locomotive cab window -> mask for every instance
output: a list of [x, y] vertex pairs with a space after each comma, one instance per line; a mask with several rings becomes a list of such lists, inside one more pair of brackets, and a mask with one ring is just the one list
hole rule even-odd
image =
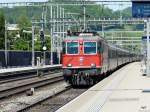
[[78, 54], [78, 49], [79, 43], [77, 42], [67, 42], [67, 54]]
[[97, 48], [95, 47], [97, 46], [96, 42], [84, 42], [84, 54], [96, 54], [97, 49], [96, 51]]

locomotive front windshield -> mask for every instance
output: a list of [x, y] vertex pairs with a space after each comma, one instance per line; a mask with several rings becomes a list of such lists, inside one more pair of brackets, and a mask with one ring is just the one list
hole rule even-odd
[[79, 42], [67, 42], [67, 54], [78, 54], [78, 45], [79, 47], [78, 43]]
[[84, 42], [84, 54], [96, 54], [96, 42]]

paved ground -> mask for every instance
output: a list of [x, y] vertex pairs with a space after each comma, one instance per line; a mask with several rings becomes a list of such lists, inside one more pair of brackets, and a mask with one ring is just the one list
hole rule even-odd
[[[105, 79], [93, 87], [91, 88], [86, 92], [57, 111], [58, 112], [150, 112], [150, 82], [150, 77], [144, 76], [142, 75], [141, 70], [141, 63], [137, 62], [128, 65], [122, 68], [116, 72], [114, 73], [109, 77]], [[142, 92], [144, 91], [149, 91], [149, 92]]]
[[150, 77], [142, 76], [142, 73], [140, 72], [141, 68], [140, 63], [134, 63], [130, 68], [126, 69], [125, 74], [126, 72], [125, 78], [123, 79], [115, 90], [113, 90], [113, 92], [105, 104], [102, 109], [102, 112], [112, 112], [112, 109], [115, 112], [120, 112], [118, 111], [125, 112], [150, 112], [150, 92], [143, 92], [143, 90], [150, 90]]

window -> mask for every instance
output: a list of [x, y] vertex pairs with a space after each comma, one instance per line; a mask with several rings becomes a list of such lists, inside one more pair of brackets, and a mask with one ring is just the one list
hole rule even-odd
[[84, 42], [84, 53], [87, 54], [96, 54], [96, 42]]
[[78, 43], [79, 42], [67, 42], [67, 54], [78, 54], [78, 45], [79, 47]]

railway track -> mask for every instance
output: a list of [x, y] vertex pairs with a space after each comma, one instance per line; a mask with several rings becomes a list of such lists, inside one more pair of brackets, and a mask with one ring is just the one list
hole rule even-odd
[[[86, 88], [82, 89], [83, 88], [75, 88], [77, 89], [72, 88], [68, 85], [60, 86], [62, 85], [60, 82], [59, 86], [61, 87], [57, 88], [55, 88], [56, 86], [54, 85], [55, 90], [52, 90], [46, 89], [49, 90], [49, 93], [45, 95], [43, 94], [42, 93], [43, 97], [35, 98], [34, 98], [32, 102], [23, 102], [23, 103], [19, 101], [17, 102], [18, 104], [16, 105], [19, 105], [18, 108], [12, 108], [15, 110], [7, 111], [5, 112], [53, 112], [55, 111], [67, 103], [72, 100], [76, 97], [83, 93], [83, 92], [87, 90]], [[20, 82], [24, 82], [18, 86], [10, 87], [4, 89], [0, 89], [0, 98], [4, 98], [8, 96], [14, 95], [20, 93], [21, 93], [31, 88], [38, 88], [42, 87], [42, 88], [46, 85], [51, 85], [61, 81], [63, 81], [62, 73], [57, 73], [56, 75], [52, 74], [48, 76], [46, 76], [39, 78], [37, 76], [35, 80], [29, 80], [25, 82], [24, 81], [20, 81]], [[16, 102], [15, 100], [15, 103], [12, 99], [11, 103], [15, 104]], [[1, 107], [1, 100], [0, 102], [0, 109]], [[7, 102], [4, 103], [4, 104], [5, 105]], [[29, 96], [28, 98], [30, 98]], [[0, 110], [1, 112], [1, 108]], [[3, 103], [2, 104], [3, 106]]]
[[46, 85], [58, 82], [64, 80], [62, 74], [63, 73], [56, 73], [58, 74], [53, 74], [41, 77], [42, 78], [37, 78], [39, 77], [29, 79], [22, 81], [23, 80], [17, 81], [13, 82], [15, 83], [9, 82], [11, 83], [1, 84], [0, 86], [1, 90], [0, 88], [0, 99], [5, 98], [12, 95], [22, 92], [29, 90], [31, 88], [36, 88]]
[[[48, 76], [44, 77], [41, 78], [43, 79], [38, 79], [41, 81], [33, 81], [27, 84], [24, 82], [18, 86], [14, 87], [11, 87], [3, 89], [0, 90], [0, 98], [2, 99], [0, 102], [0, 111], [9, 112], [22, 112], [29, 111], [35, 108], [46, 101], [51, 101], [53, 102], [53, 104], [49, 104], [54, 108], [52, 110], [56, 110], [82, 93], [88, 89], [75, 89], [71, 88], [71, 86], [65, 83], [63, 80], [62, 74], [58, 74], [57, 72], [57, 75], [49, 77]], [[33, 99], [32, 101], [32, 96], [26, 96], [26, 98], [25, 97], [25, 93], [23, 92], [31, 88], [32, 87], [37, 88], [39, 89], [36, 89], [36, 94], [33, 95]], [[50, 91], [46, 94], [43, 92], [42, 97], [35, 97], [39, 94], [37, 91], [46, 91], [48, 90]], [[22, 100], [28, 98], [29, 100], [31, 97], [31, 101], [23, 102], [25, 101], [21, 102], [17, 99], [19, 98], [23, 99]], [[47, 86], [51, 86], [53, 85], [52, 89], [46, 88], [46, 90], [40, 90], [40, 88], [45, 88], [45, 84]], [[65, 98], [60, 101], [62, 101], [61, 104], [57, 105], [59, 102], [60, 104], [59, 99], [60, 97]], [[3, 105], [6, 109], [6, 111], [5, 108], [3, 111], [3, 107], [1, 111], [1, 108]], [[11, 111], [6, 108], [10, 107], [12, 108]], [[58, 102], [54, 102], [53, 101], [53, 100], [57, 99]], [[4, 97], [10, 96], [11, 94], [11, 97], [6, 98]], [[19, 106], [14, 107], [12, 106], [17, 105]], [[43, 111], [44, 112], [46, 112], [44, 108]], [[65, 95], [67, 98], [67, 99], [64, 97]], [[9, 106], [7, 106], [8, 104]], [[19, 104], [16, 104], [17, 103]], [[51, 109], [50, 111], [51, 112]]]
[[[21, 80], [25, 80], [26, 79], [38, 77], [37, 73], [28, 73], [30, 74], [25, 75], [27, 74], [23, 75], [19, 75], [19, 74], [9, 77], [10, 76], [7, 77], [6, 75], [6, 78], [3, 78], [3, 76], [0, 80], [0, 84], [8, 83], [11, 82]], [[61, 70], [57, 70], [59, 71], [54, 71], [43, 73], [44, 76], [49, 74], [53, 74], [61, 72]]]
[[26, 108], [22, 109], [16, 112], [54, 112], [61, 107], [75, 98], [80, 95], [88, 89], [89, 88], [75, 88], [77, 89], [69, 87], [67, 88], [66, 89], [55, 94], [47, 98], [35, 103], [35, 104], [32, 105]]
[[37, 89], [36, 89], [35, 93], [31, 96], [27, 96], [23, 93], [21, 93], [17, 95], [10, 97], [6, 99], [1, 100], [0, 103], [0, 112], [2, 111], [3, 112], [23, 112], [37, 104], [40, 104], [38, 103], [42, 102], [47, 99], [51, 98], [57, 94], [59, 94], [70, 89], [71, 87], [71, 86], [66, 84], [64, 81], [60, 81], [60, 82], [55, 83], [40, 87]]
[[[55, 111], [73, 99], [81, 94], [88, 89], [74, 89], [69, 86], [70, 85], [65, 85], [59, 88], [60, 89], [56, 88], [55, 90], [52, 90], [52, 93], [49, 93], [46, 95], [43, 94], [43, 97], [39, 98], [35, 98], [36, 100], [37, 101], [30, 102], [25, 103], [19, 102], [19, 104], [18, 108], [15, 109], [10, 111], [5, 111], [8, 112], [44, 112], [53, 112]], [[0, 98], [3, 99], [7, 97], [8, 96], [13, 96], [19, 93], [23, 93], [23, 92], [28, 90], [31, 88], [38, 88], [46, 86], [44, 85], [49, 85], [54, 84], [58, 82], [63, 81], [62, 73], [58, 73], [56, 74], [46, 75], [40, 78], [38, 77], [35, 78], [37, 79], [32, 78], [29, 80], [24, 82], [23, 80], [19, 81], [24, 83], [11, 87], [9, 87], [9, 86], [3, 89], [0, 86]], [[0, 109], [1, 107], [1, 101], [0, 103]], [[6, 84], [1, 84], [4, 85]], [[61, 83], [60, 85], [62, 85]], [[1, 108], [0, 110], [1, 112]]]
[[32, 75], [30, 76], [24, 76], [16, 77], [9, 79], [0, 80], [0, 84], [2, 84], [16, 81], [21, 80], [23, 80], [31, 78], [37, 77], [37, 75]]
[[[37, 101], [30, 104], [31, 105], [26, 106], [23, 108], [17, 110], [16, 112], [26, 112], [27, 110], [27, 112], [33, 108], [40, 105], [42, 103], [48, 100], [50, 100], [60, 95], [61, 95], [66, 92], [71, 90], [72, 89], [70, 85], [65, 85], [65, 86], [60, 88], [56, 90], [55, 91], [54, 93], [46, 96], [41, 99], [37, 100]], [[43, 107], [43, 112], [46, 112], [44, 108]], [[40, 110], [38, 111], [40, 112]]]

